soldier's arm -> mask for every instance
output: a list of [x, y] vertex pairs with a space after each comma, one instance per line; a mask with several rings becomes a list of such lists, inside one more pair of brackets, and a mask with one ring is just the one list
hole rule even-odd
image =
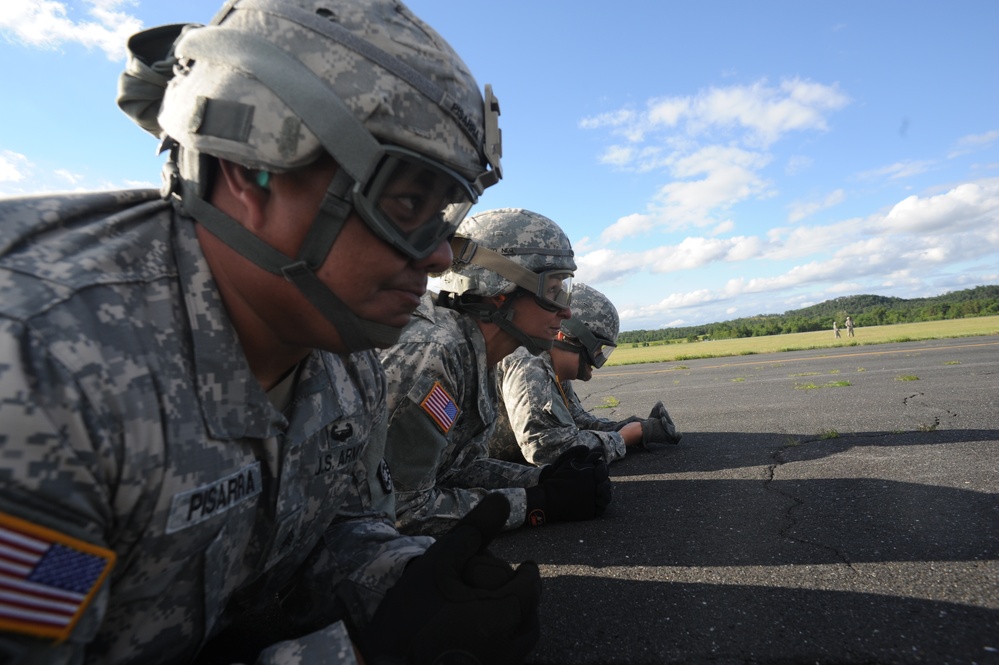
[[[0, 420], [0, 532], [5, 549], [17, 561], [4, 571], [5, 594], [0, 597], [0, 661], [7, 663], [57, 663], [82, 661], [87, 644], [94, 638], [103, 619], [115, 556], [105, 538], [111, 514], [109, 488], [104, 481], [109, 462], [93, 452], [86, 420], [92, 417], [65, 369], [44, 355], [30, 353], [30, 337], [15, 324], [0, 320]], [[62, 551], [64, 564], [44, 557], [48, 551]], [[74, 563], [84, 567], [86, 572], [73, 568]]]
[[498, 388], [502, 393], [510, 424], [525, 459], [532, 464], [540, 465], [551, 463], [567, 450], [577, 445], [584, 445], [591, 449], [603, 451], [608, 463], [625, 455], [625, 443], [621, 435], [616, 432], [591, 431], [580, 429], [573, 419], [569, 404], [554, 375], [539, 358], [519, 355], [507, 357]]

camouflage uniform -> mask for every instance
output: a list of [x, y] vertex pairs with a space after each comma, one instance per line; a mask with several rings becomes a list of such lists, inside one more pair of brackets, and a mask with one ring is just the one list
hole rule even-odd
[[569, 381], [559, 382], [548, 351], [532, 357], [523, 347], [501, 360], [497, 367], [497, 384], [499, 391], [499, 423], [490, 445], [490, 455], [499, 459], [539, 465], [553, 462], [559, 455], [575, 445], [585, 445], [592, 450], [603, 450], [607, 463], [625, 457], [625, 445], [623, 437], [615, 430], [620, 423], [595, 417], [583, 408]]
[[494, 371], [486, 366], [486, 345], [475, 319], [434, 303], [432, 294], [427, 294], [404, 331], [399, 344], [380, 353], [388, 384], [389, 425], [386, 457], [394, 473], [399, 529], [404, 533], [441, 534], [449, 529], [490, 491], [503, 492], [512, 505], [506, 528], [516, 528], [524, 523], [526, 516], [526, 488], [537, 484], [541, 469], [488, 458], [488, 442], [496, 427], [497, 403]]
[[430, 538], [401, 538], [392, 525], [391, 479], [381, 460], [385, 417], [383, 376], [372, 351], [340, 356], [316, 350], [302, 362], [286, 409], [278, 411], [252, 375], [199, 246], [191, 219], [178, 216], [156, 191], [131, 191], [72, 196], [7, 200], [0, 207], [0, 534], [8, 543], [29, 539], [109, 572], [105, 578], [62, 565], [63, 579], [44, 583], [51, 592], [78, 592], [79, 619], [68, 627], [60, 644], [37, 635], [59, 636], [34, 616], [11, 619], [10, 596], [0, 594], [0, 662], [181, 662], [191, 660], [207, 639], [240, 617], [240, 610], [290, 592], [315, 603], [305, 637], [276, 644], [261, 655], [260, 662], [352, 663], [355, 656], [343, 623], [333, 621], [334, 604], [345, 609], [362, 625], [406, 563], [429, 545]]

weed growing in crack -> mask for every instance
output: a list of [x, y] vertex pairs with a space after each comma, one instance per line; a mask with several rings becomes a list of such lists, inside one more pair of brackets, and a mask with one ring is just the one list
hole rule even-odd
[[820, 385], [813, 383], [807, 383], [803, 384], [799, 383], [795, 383], [794, 389], [799, 390], [810, 390], [822, 388], [841, 387], [846, 387], [851, 385], [851, 381], [842, 380], [830, 382]]

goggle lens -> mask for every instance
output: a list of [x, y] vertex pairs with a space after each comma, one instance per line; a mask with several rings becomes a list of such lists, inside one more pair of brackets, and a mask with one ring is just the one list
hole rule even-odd
[[433, 252], [442, 241], [454, 235], [459, 224], [477, 199], [471, 184], [457, 173], [417, 153], [392, 146], [385, 146], [386, 156], [364, 190], [356, 186], [352, 197], [355, 208], [376, 234], [401, 252], [417, 260], [424, 258]]
[[538, 305], [547, 310], [553, 312], [569, 308], [571, 304], [572, 280], [572, 273], [559, 272], [557, 273], [542, 273], [539, 277], [538, 291], [533, 294]]

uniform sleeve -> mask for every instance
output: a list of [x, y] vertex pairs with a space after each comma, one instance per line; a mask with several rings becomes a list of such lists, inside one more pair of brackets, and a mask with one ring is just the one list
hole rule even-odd
[[506, 358], [498, 385], [511, 428], [524, 457], [528, 462], [538, 465], [551, 463], [572, 446], [584, 445], [593, 450], [602, 450], [608, 462], [624, 457], [625, 449], [623, 438], [616, 432], [591, 431], [580, 429], [574, 421], [556, 378], [541, 356], [515, 354]]
[[511, 502], [511, 513], [505, 528], [517, 528], [526, 519], [526, 487], [537, 483], [536, 470], [487, 458], [484, 450], [468, 443], [471, 439], [485, 433], [466, 430], [462, 402], [469, 378], [459, 359], [453, 358], [443, 344], [429, 342], [402, 343], [383, 353], [382, 359], [389, 381], [389, 424], [387, 440], [387, 454], [396, 484], [397, 524], [402, 532], [439, 535], [448, 531], [488, 493], [499, 490]]
[[366, 625], [389, 588], [394, 585], [411, 559], [422, 554], [434, 541], [428, 536], [402, 536], [395, 526], [396, 483], [385, 457], [387, 411], [386, 406], [384, 376], [372, 354], [372, 372], [378, 384], [370, 406], [374, 422], [367, 444], [354, 470], [354, 482], [336, 519], [326, 532], [326, 549], [334, 569], [333, 580], [341, 580], [333, 591], [347, 609], [354, 624], [359, 627]]
[[639, 421], [642, 419], [635, 416], [619, 421], [599, 417], [584, 408], [570, 381], [562, 383], [566, 396], [571, 416], [577, 427], [582, 430], [589, 430], [606, 432], [617, 431], [626, 423]]
[[298, 639], [278, 643], [263, 651], [256, 661], [256, 665], [357, 665], [353, 645], [343, 624], [339, 622]]
[[[32, 354], [30, 337], [16, 324], [0, 320], [0, 437], [0, 531], [5, 543], [27, 548], [22, 554], [46, 548], [59, 548], [75, 561], [84, 562], [96, 572], [83, 576], [73, 574], [77, 589], [64, 610], [76, 623], [70, 627], [65, 616], [40, 618], [41, 614], [22, 613], [17, 619], [5, 620], [0, 633], [0, 661], [15, 663], [56, 663], [82, 661], [86, 646], [94, 637], [103, 618], [109, 595], [108, 575], [113, 568], [114, 555], [104, 537], [110, 518], [109, 489], [103, 481], [106, 460], [101, 460], [87, 428], [95, 419], [65, 369], [42, 353]], [[0, 597], [0, 605], [6, 618], [40, 599], [44, 586], [24, 584], [20, 591], [23, 602], [8, 593]], [[25, 562], [35, 575], [44, 562]]]

